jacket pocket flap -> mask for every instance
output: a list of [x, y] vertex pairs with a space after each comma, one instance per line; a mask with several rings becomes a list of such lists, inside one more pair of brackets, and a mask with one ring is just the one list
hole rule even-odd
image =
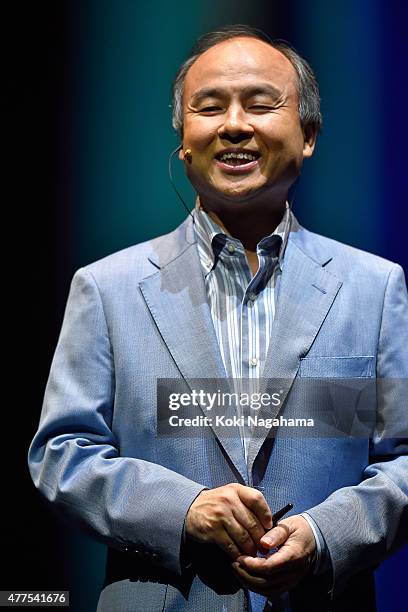
[[300, 360], [300, 367], [299, 374], [301, 377], [314, 378], [326, 378], [330, 377], [337, 378], [365, 378], [373, 377], [375, 372], [375, 360], [374, 356], [333, 357], [321, 356], [315, 356], [313, 357], [305, 357]]

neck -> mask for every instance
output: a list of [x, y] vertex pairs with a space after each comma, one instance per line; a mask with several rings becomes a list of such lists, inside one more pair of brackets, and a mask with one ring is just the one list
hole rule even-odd
[[286, 200], [284, 200], [277, 205], [268, 207], [258, 207], [253, 203], [249, 206], [230, 206], [212, 206], [208, 201], [204, 201], [201, 197], [199, 198], [202, 209], [228, 234], [240, 240], [246, 250], [251, 251], [256, 251], [256, 247], [260, 240], [274, 231], [281, 221], [286, 208]]

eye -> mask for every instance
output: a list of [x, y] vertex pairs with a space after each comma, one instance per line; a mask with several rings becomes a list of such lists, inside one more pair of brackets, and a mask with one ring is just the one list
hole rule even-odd
[[220, 107], [216, 106], [209, 106], [200, 110], [200, 113], [213, 113], [222, 110]]
[[252, 105], [250, 108], [250, 110], [264, 110], [266, 111], [271, 110], [271, 107], [266, 105]]

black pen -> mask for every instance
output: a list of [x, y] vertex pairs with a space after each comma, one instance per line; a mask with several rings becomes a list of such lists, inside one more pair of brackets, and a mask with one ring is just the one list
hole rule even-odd
[[286, 505], [281, 509], [272, 515], [273, 528], [274, 527], [275, 527], [280, 519], [288, 512], [293, 508], [293, 503], [289, 503]]

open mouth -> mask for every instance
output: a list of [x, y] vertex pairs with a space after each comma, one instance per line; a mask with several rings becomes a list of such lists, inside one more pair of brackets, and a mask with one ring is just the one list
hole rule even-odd
[[237, 152], [227, 152], [216, 154], [215, 158], [224, 165], [232, 167], [244, 166], [256, 162], [260, 158], [260, 154], [257, 152], [248, 152], [241, 151]]

